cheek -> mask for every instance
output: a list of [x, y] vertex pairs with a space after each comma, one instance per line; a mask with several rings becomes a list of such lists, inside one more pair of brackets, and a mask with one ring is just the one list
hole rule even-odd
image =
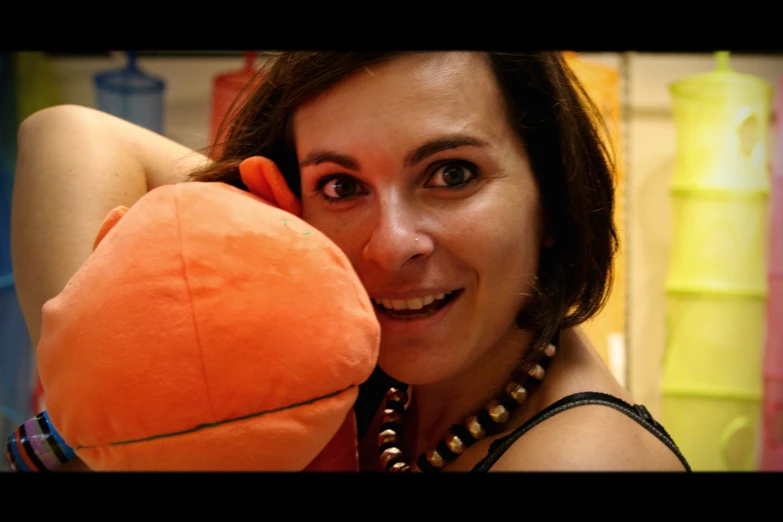
[[[473, 209], [468, 214], [471, 218], [463, 220], [455, 230], [470, 231], [459, 235], [459, 248], [473, 259], [480, 278], [485, 282], [492, 281], [494, 285], [501, 285], [519, 292], [519, 288], [529, 286], [537, 271], [541, 244], [541, 214], [540, 207], [535, 200], [529, 197], [520, 196], [515, 198]], [[466, 241], [469, 236], [472, 240]]]
[[352, 263], [356, 262], [357, 249], [361, 248], [360, 243], [361, 238], [364, 233], [360, 224], [369, 220], [358, 219], [347, 214], [342, 214], [323, 208], [323, 202], [306, 199], [303, 203], [303, 219], [330, 239], [348, 256]]
[[[540, 250], [540, 239], [534, 228], [535, 224], [533, 220], [516, 223], [517, 227], [514, 231], [509, 230], [503, 235], [494, 239], [494, 255], [492, 259], [493, 277], [502, 279], [504, 286], [511, 288], [518, 289], [520, 285], [526, 287], [530, 285], [537, 273]], [[487, 245], [487, 251], [492, 251], [492, 245]]]

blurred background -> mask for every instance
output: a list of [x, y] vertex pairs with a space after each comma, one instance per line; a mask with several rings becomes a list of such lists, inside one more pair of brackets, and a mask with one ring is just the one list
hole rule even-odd
[[[605, 309], [585, 327], [597, 350], [637, 403], [643, 403], [667, 429], [695, 470], [726, 471], [783, 470], [783, 195], [783, 143], [778, 121], [783, 77], [783, 54], [701, 53], [697, 54], [599, 53], [566, 52], [564, 56], [600, 110], [617, 161], [617, 223], [621, 238], [613, 291]], [[29, 338], [16, 300], [9, 246], [10, 202], [16, 158], [16, 129], [23, 119], [37, 110], [64, 102], [102, 109], [146, 127], [194, 149], [206, 149], [219, 131], [218, 124], [269, 53], [264, 51], [217, 52], [110, 52], [79, 55], [37, 52], [0, 53], [0, 311], [0, 441], [45, 405], [37, 382]]]

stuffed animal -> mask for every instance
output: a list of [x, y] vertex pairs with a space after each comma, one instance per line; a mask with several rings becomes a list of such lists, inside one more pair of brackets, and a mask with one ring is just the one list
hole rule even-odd
[[222, 183], [191, 182], [157, 188], [146, 194], [129, 209], [114, 209], [98, 232], [93, 253], [58, 296], [44, 304], [41, 340], [37, 347], [38, 370], [45, 391], [47, 411], [28, 421], [8, 439], [8, 462], [15, 471], [53, 469], [76, 454], [92, 471], [358, 471], [356, 426], [353, 408], [359, 385], [369, 378], [376, 364], [381, 331], [371, 301], [345, 254], [328, 238], [302, 220], [299, 203], [288, 188], [273, 161], [256, 156], [241, 163], [240, 174], [250, 193]]

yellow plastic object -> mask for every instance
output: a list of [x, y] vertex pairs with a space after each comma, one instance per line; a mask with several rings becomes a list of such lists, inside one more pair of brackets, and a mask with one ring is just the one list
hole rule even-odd
[[671, 188], [674, 228], [666, 288], [667, 306], [666, 316], [667, 342], [664, 363], [662, 421], [695, 470], [754, 470], [757, 451], [756, 445], [763, 386], [761, 376], [764, 318], [767, 292], [766, 265], [769, 183], [767, 156], [771, 87], [759, 78], [731, 71], [727, 52], [716, 53], [717, 70], [680, 80], [670, 87], [677, 135], [677, 154]]
[[667, 297], [667, 348], [665, 356], [664, 394], [736, 398], [761, 401], [762, 395], [761, 371], [763, 335], [762, 321], [765, 311], [765, 300], [758, 298], [747, 298], [701, 292], [690, 294], [669, 293]]
[[673, 235], [666, 288], [669, 293], [698, 293], [719, 294], [763, 298], [767, 290], [767, 274], [764, 259], [767, 241], [767, 195], [760, 191], [742, 191], [738, 189], [718, 193], [698, 192], [685, 193], [674, 188], [672, 192], [672, 217], [677, 229]]
[[23, 120], [37, 111], [42, 109], [60, 104], [61, 98], [57, 79], [51, 67], [51, 63], [44, 52], [22, 51], [15, 54], [16, 91], [17, 109], [17, 121], [20, 125]]
[[758, 437], [758, 422], [761, 412], [760, 401], [740, 398], [716, 397], [693, 395], [677, 395], [669, 393], [662, 398], [662, 409], [666, 414], [665, 427], [689, 462], [694, 471], [752, 471], [756, 469], [756, 441]]
[[719, 192], [740, 190], [744, 192], [769, 194], [769, 171], [767, 163], [767, 139], [771, 102], [771, 86], [760, 78], [730, 70], [727, 52], [718, 52], [716, 56], [717, 67], [714, 71], [689, 77], [674, 83], [670, 88], [673, 99], [673, 111], [677, 135], [677, 156], [672, 188], [677, 191]]
[[604, 307], [599, 314], [584, 325], [585, 332], [605, 362], [610, 363], [612, 347], [618, 345], [624, 352], [626, 291], [626, 263], [625, 248], [626, 242], [625, 225], [625, 168], [622, 150], [621, 129], [620, 76], [617, 70], [608, 66], [583, 60], [574, 52], [563, 52], [565, 61], [574, 73], [592, 101], [597, 107], [603, 120], [598, 127], [607, 131], [602, 135], [614, 155], [616, 183], [614, 216], [620, 243], [620, 247], [614, 262], [614, 273], [612, 291]]

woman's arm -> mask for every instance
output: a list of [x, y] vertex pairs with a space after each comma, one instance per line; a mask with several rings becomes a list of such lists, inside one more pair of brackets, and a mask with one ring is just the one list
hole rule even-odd
[[27, 118], [19, 128], [17, 166], [12, 199], [11, 244], [12, 262], [18, 298], [34, 347], [38, 344], [41, 325], [41, 308], [46, 301], [57, 295], [90, 254], [97, 231], [110, 210], [118, 206], [130, 206], [149, 190], [161, 185], [184, 181], [188, 173], [210, 161], [206, 157], [157, 134], [118, 118], [86, 107], [63, 105], [42, 110]]

